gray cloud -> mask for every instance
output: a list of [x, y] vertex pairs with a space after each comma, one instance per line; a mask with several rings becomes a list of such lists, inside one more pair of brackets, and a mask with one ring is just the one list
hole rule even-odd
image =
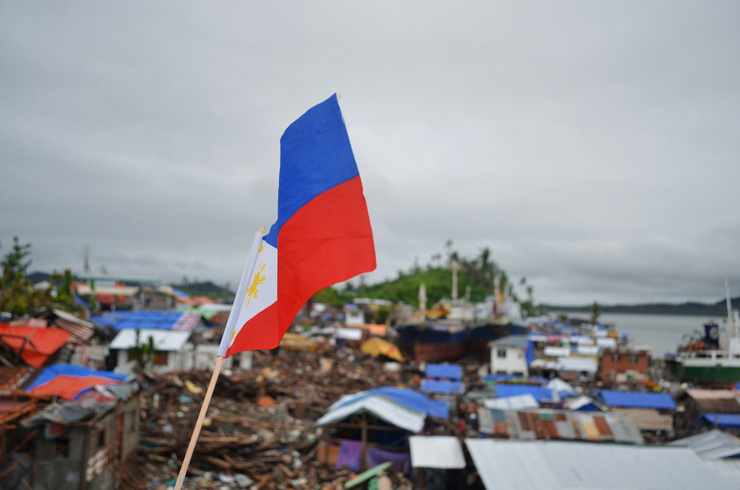
[[34, 269], [82, 269], [85, 246], [91, 249], [91, 265], [125, 275], [157, 275], [167, 282], [196, 277], [234, 284], [238, 281], [254, 231], [275, 221], [280, 138], [285, 128], [310, 107], [337, 91], [363, 179], [375, 235], [379, 267], [366, 280], [391, 279], [417, 261], [425, 264], [450, 238], [461, 253], [473, 256], [486, 246], [511, 277], [527, 277], [538, 301], [569, 303], [716, 300], [724, 296], [723, 275], [729, 272], [735, 294], [740, 290], [738, 192], [740, 81], [737, 23], [740, 9], [734, 2], [624, 2], [608, 4], [581, 2], [347, 3], [140, 2], [43, 4], [12, 2], [0, 6], [0, 157], [3, 191], [0, 195], [0, 252], [7, 252], [15, 235], [32, 244]]

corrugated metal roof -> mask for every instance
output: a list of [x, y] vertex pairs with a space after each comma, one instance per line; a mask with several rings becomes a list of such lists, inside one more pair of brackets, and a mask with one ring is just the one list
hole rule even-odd
[[740, 438], [734, 436], [728, 433], [716, 429], [667, 443], [667, 446], [688, 447], [695, 451], [702, 459], [715, 459], [730, 458], [740, 456]]
[[737, 488], [730, 481], [716, 474], [714, 470], [687, 448], [652, 447], [548, 441], [501, 441], [489, 439], [466, 439], [466, 445], [486, 489], [536, 489], [540, 490], [557, 489], [640, 489], [663, 490], [710, 488], [714, 490]]
[[[146, 343], [150, 336], [153, 338], [155, 349], [159, 351], [166, 351], [170, 352], [183, 350], [184, 347], [191, 335], [190, 331], [159, 330], [143, 329], [140, 330], [139, 339], [140, 344]], [[110, 349], [126, 349], [136, 346], [136, 330], [121, 330], [112, 341], [110, 345]]]
[[534, 408], [539, 408], [539, 403], [530, 393], [503, 398], [487, 399], [484, 402], [484, 407], [488, 409], [501, 410], [518, 410]]
[[139, 385], [135, 382], [124, 382], [126, 383], [104, 385], [96, 387], [96, 390], [112, 394], [118, 399], [124, 401], [130, 399], [133, 395], [139, 391]]
[[633, 419], [625, 415], [597, 412], [572, 412], [557, 410], [505, 410], [482, 408], [478, 410], [479, 428], [480, 432], [498, 438], [507, 438], [525, 440], [550, 439], [571, 440], [584, 440], [598, 442], [616, 442], [634, 444], [642, 444], [644, 440]]
[[667, 409], [674, 410], [677, 406], [671, 394], [665, 393], [653, 393], [633, 392], [613, 390], [602, 390], [600, 396], [606, 405], [612, 407], [637, 408], [660, 409]]
[[426, 367], [426, 378], [445, 378], [451, 380], [462, 380], [462, 368], [460, 365], [450, 364], [428, 364]]
[[466, 467], [466, 463], [461, 444], [459, 439], [453, 436], [410, 436], [409, 439], [411, 462], [412, 467], [417, 468], [427, 468], [458, 469]]
[[12, 392], [20, 388], [37, 370], [26, 367], [0, 367], [0, 390]]

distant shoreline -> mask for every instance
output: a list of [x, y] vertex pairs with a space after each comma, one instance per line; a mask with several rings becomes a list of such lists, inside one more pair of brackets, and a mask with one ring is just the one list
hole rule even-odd
[[[723, 317], [727, 316], [727, 310], [726, 303], [723, 301], [713, 304], [709, 304], [690, 302], [678, 304], [655, 303], [649, 304], [627, 305], [600, 305], [600, 313], [644, 314], [667, 315], [683, 315], [717, 317]], [[551, 313], [560, 312], [576, 312], [591, 313], [591, 306], [578, 306], [546, 305], [541, 306]], [[740, 297], [732, 299], [732, 304], [736, 305], [740, 304]]]

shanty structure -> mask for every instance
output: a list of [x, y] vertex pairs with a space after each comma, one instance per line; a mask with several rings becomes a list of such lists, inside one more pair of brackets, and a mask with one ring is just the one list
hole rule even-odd
[[409, 474], [410, 470], [410, 459], [408, 445], [408, 436], [420, 433], [427, 423], [428, 418], [447, 419], [449, 414], [446, 402], [429, 399], [419, 392], [406, 388], [384, 387], [342, 397], [314, 424], [323, 429], [318, 457], [320, 461], [340, 467], [344, 465], [355, 471], [361, 471], [387, 461], [393, 462], [397, 469]]
[[676, 408], [676, 404], [672, 396], [668, 393], [640, 392], [634, 392], [614, 390], [602, 390], [599, 397], [600, 401], [612, 412], [627, 415], [633, 418], [640, 430], [652, 432], [659, 431], [673, 431], [673, 415]]
[[678, 402], [683, 410], [677, 414], [677, 429], [681, 432], [686, 432], [690, 433], [698, 429], [707, 427], [730, 430], [740, 435], [740, 390], [724, 389], [690, 389], [678, 396]]
[[552, 441], [501, 441], [489, 439], [467, 439], [465, 443], [483, 483], [486, 489], [529, 490], [623, 489], [666, 490], [706, 488], [721, 490], [738, 488], [737, 483], [717, 474], [714, 469], [703, 461], [689, 448], [635, 446]]
[[[28, 368], [10, 368], [0, 371], [0, 392], [5, 393], [0, 400], [0, 489], [29, 488], [44, 490], [98, 490], [116, 488], [135, 488], [138, 480], [131, 474], [139, 438], [140, 409], [138, 395], [139, 386], [134, 382], [122, 382], [115, 373], [99, 372], [77, 365], [53, 365], [39, 372]], [[48, 392], [34, 387], [52, 387]]]
[[456, 436], [409, 436], [409, 443], [411, 462], [411, 467], [416, 471], [417, 479], [415, 488], [422, 489], [448, 488], [450, 483], [455, 484], [456, 488], [464, 488], [464, 475], [463, 471], [467, 465], [461, 442]]

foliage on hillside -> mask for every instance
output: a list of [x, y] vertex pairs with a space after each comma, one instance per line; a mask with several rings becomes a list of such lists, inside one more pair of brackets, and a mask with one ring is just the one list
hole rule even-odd
[[517, 288], [524, 288], [527, 297], [521, 302], [523, 309], [533, 308], [532, 287], [528, 285], [525, 278], [521, 279], [517, 285], [510, 281], [505, 271], [498, 267], [491, 257], [489, 248], [482, 248], [479, 255], [474, 257], [464, 257], [452, 249], [452, 241], [447, 241], [446, 260], [442, 261], [442, 254], [434, 255], [430, 264], [423, 266], [416, 264], [408, 271], [398, 271], [398, 278], [367, 286], [361, 276], [359, 287], [346, 282], [342, 288], [332, 287], [321, 291], [314, 296], [313, 300], [337, 306], [350, 302], [355, 298], [385, 299], [397, 303], [401, 302], [419, 307], [419, 292], [421, 284], [425, 285], [428, 308], [443, 299], [452, 299], [453, 264], [457, 264], [458, 269], [457, 280], [457, 298], [466, 298], [472, 302], [481, 302], [494, 293], [494, 277], [498, 277], [499, 289], [513, 299], [518, 300]]
[[225, 302], [231, 302], [234, 298], [234, 293], [228, 290], [227, 288], [219, 286], [210, 281], [206, 281], [204, 282], [175, 284], [171, 286], [182, 291], [191, 296], [204, 296], [216, 301]]

